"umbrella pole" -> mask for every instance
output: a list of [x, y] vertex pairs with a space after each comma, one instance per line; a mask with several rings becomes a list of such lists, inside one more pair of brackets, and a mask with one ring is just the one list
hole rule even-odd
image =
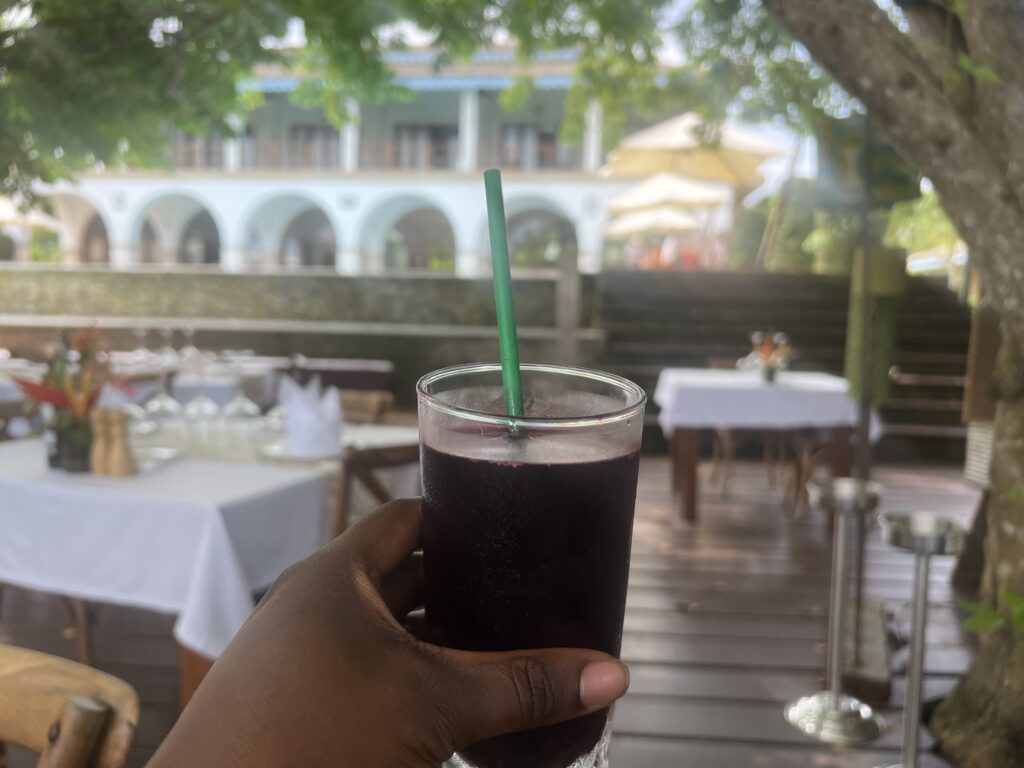
[[[870, 216], [873, 203], [871, 176], [872, 125], [869, 117], [865, 114], [864, 133], [864, 186], [861, 213], [862, 254], [859, 279], [861, 283], [860, 304], [862, 342], [861, 347], [861, 393], [858, 410], [857, 447], [855, 466], [855, 478], [865, 481], [869, 479], [872, 460], [870, 433], [874, 378], [872, 347], [874, 320], [872, 313], [873, 304], [870, 299], [870, 251], [871, 247]], [[854, 634], [854, 664], [859, 667], [862, 657], [861, 625], [863, 604], [866, 525], [863, 515], [857, 515], [857, 547], [855, 567]]]

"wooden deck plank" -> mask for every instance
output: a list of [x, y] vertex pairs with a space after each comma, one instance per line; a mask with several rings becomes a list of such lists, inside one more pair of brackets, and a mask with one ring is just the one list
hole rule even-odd
[[[783, 703], [822, 687], [831, 542], [825, 518], [814, 511], [795, 521], [777, 489], [769, 489], [761, 465], [738, 463], [728, 496], [704, 493], [701, 522], [691, 527], [678, 520], [668, 480], [667, 460], [646, 458], [642, 464], [623, 649], [632, 671], [631, 691], [617, 709], [612, 755], [615, 768], [872, 768], [898, 762], [898, 731], [866, 749], [837, 749], [816, 744], [788, 728], [781, 717]], [[138, 741], [129, 761], [130, 768], [141, 768], [175, 720], [178, 677], [176, 647], [170, 634], [175, 617], [117, 606], [101, 606], [95, 629], [96, 656], [102, 669], [132, 682], [143, 699]], [[925, 699], [945, 695], [971, 658], [947, 589], [951, 561], [933, 562]], [[967, 520], [976, 498], [954, 468], [881, 467], [876, 476], [885, 486], [884, 508], [930, 508]], [[74, 643], [60, 635], [66, 619], [59, 603], [43, 594], [13, 588], [5, 589], [0, 639], [70, 657]], [[887, 549], [872, 531], [867, 552], [866, 591], [898, 609], [911, 598], [912, 558]], [[906, 681], [896, 675], [888, 714], [898, 725]], [[926, 768], [948, 768], [947, 764], [927, 753], [921, 763]], [[13, 755], [11, 768], [33, 765], [26, 757]]]

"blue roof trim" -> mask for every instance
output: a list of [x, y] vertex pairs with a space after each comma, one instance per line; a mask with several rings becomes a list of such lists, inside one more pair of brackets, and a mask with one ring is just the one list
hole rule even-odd
[[300, 79], [295, 77], [272, 77], [270, 78], [251, 78], [241, 81], [238, 86], [239, 90], [254, 90], [266, 93], [284, 93], [291, 92], [297, 89], [300, 83]]
[[[433, 63], [437, 57], [437, 51], [430, 50], [385, 51], [383, 58], [388, 63], [418, 64], [427, 63]], [[517, 51], [509, 49], [493, 49], [491, 50], [478, 50], [469, 60], [476, 63], [515, 63], [517, 59]], [[533, 57], [533, 61], [544, 62], [560, 61], [565, 62], [572, 62], [577, 60], [579, 55], [576, 50], [569, 48], [537, 52]]]
[[[457, 91], [474, 89], [479, 90], [505, 90], [514, 84], [515, 78], [508, 76], [461, 76], [455, 77], [433, 76], [409, 76], [396, 78], [396, 82], [414, 91]], [[534, 77], [534, 87], [540, 90], [566, 90], [571, 87], [573, 80], [572, 76], [554, 75]]]
[[[472, 76], [409, 76], [396, 78], [397, 83], [415, 92], [433, 92], [474, 90], [505, 90], [514, 84], [515, 78], [508, 76]], [[266, 93], [290, 93], [297, 89], [301, 80], [295, 77], [273, 77], [260, 79], [252, 78], [244, 80], [238, 86], [240, 90], [254, 90]], [[566, 75], [545, 75], [534, 78], [534, 87], [540, 90], [568, 90], [573, 82], [573, 77]]]

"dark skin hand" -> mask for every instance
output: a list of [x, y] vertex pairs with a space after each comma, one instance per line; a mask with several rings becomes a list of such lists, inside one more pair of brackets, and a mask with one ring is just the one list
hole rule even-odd
[[341, 537], [283, 573], [215, 665], [150, 764], [151, 768], [193, 766], [402, 768], [438, 767], [456, 750], [487, 737], [553, 723], [602, 709], [626, 693], [629, 671], [618, 660], [594, 650], [552, 649], [495, 653], [474, 653], [443, 648], [417, 640], [403, 623], [410, 612], [421, 605], [422, 567], [414, 553], [420, 542], [420, 501], [404, 500], [389, 503]]

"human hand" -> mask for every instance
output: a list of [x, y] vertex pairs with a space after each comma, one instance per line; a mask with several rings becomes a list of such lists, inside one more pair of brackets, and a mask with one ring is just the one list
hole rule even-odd
[[496, 735], [555, 723], [605, 708], [627, 691], [628, 671], [620, 661], [594, 650], [552, 649], [489, 653], [476, 653], [443, 648], [417, 640], [401, 622], [421, 604], [422, 563], [414, 554], [420, 539], [420, 501], [402, 500], [385, 505], [370, 517], [281, 576], [213, 668], [150, 765], [154, 768], [165, 766], [283, 766], [436, 767], [458, 749]]

